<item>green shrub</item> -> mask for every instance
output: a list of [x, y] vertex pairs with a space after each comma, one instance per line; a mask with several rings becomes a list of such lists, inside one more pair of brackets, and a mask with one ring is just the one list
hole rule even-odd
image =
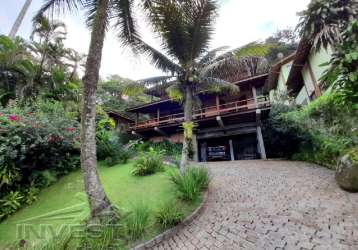
[[144, 234], [149, 225], [151, 212], [150, 210], [145, 204], [141, 203], [136, 203], [138, 204], [133, 205], [131, 211], [124, 220], [123, 224], [123, 228], [125, 236], [131, 240], [135, 240], [141, 238]]
[[[18, 192], [25, 197], [20, 207], [13, 206], [13, 209], [7, 209], [7, 213], [1, 213], [9, 215], [9, 211], [13, 212], [36, 199], [36, 195], [32, 188], [39, 188], [46, 187], [56, 181], [60, 176], [64, 175], [80, 166], [79, 153], [79, 122], [68, 116], [60, 102], [41, 100], [27, 106], [22, 106], [15, 104], [7, 108], [0, 108], [0, 199], [6, 200]], [[0, 220], [5, 218], [3, 215]]]
[[266, 124], [264, 133], [267, 152], [269, 157], [282, 157], [290, 159], [307, 161], [316, 163], [331, 168], [335, 168], [337, 161], [348, 149], [358, 145], [358, 131], [355, 126], [358, 122], [357, 113], [351, 106], [343, 105], [339, 102], [339, 98], [337, 92], [327, 91], [324, 95], [318, 98], [305, 107], [292, 107], [285, 105], [273, 105], [270, 114], [270, 118]]
[[0, 200], [0, 219], [6, 218], [9, 215], [15, 212], [19, 209], [20, 209], [25, 198], [23, 194], [18, 191], [11, 191], [5, 196], [1, 199]]
[[163, 162], [163, 152], [161, 151], [157, 151], [150, 147], [149, 152], [145, 153], [147, 154], [142, 153], [142, 154], [136, 161], [134, 165], [134, 168], [132, 172], [133, 175], [141, 176], [150, 175], [163, 170], [164, 167]]
[[45, 171], [37, 171], [32, 174], [32, 181], [34, 184], [36, 186], [41, 188], [42, 187], [47, 187], [56, 182], [57, 180], [57, 174], [53, 171], [47, 170], [43, 170]]
[[194, 201], [198, 199], [202, 190], [208, 187], [209, 181], [209, 174], [207, 169], [203, 167], [188, 167], [182, 175], [178, 172], [172, 172], [170, 177], [172, 181], [175, 185], [179, 194], [180, 198], [187, 201]]
[[176, 202], [171, 201], [164, 204], [159, 210], [156, 214], [156, 220], [159, 225], [163, 228], [166, 228], [174, 226], [178, 224], [183, 220], [184, 216], [184, 214], [180, 211], [175, 203]]
[[120, 233], [120, 229], [117, 224], [109, 224], [99, 225], [93, 224], [95, 225], [88, 225], [84, 231], [81, 236], [80, 249], [91, 249], [95, 250], [110, 249], [122, 249], [118, 246], [120, 245], [119, 240]]
[[188, 174], [192, 176], [191, 178], [193, 178], [201, 190], [205, 189], [208, 187], [209, 183], [209, 173], [207, 168], [205, 167], [193, 167], [188, 170]]
[[97, 133], [97, 158], [100, 160], [105, 160], [107, 166], [113, 166], [117, 164], [124, 164], [132, 157], [133, 153], [131, 149], [124, 146], [120, 141], [118, 134], [114, 131], [101, 131]]
[[138, 141], [138, 143], [136, 143], [134, 147], [136, 151], [143, 152], [145, 152], [152, 148], [157, 151], [160, 151], [165, 152], [166, 155], [175, 157], [181, 154], [182, 146], [182, 144], [174, 143], [169, 142], [171, 141], [165, 140], [161, 142], [154, 142], [148, 141], [142, 142], [144, 141]]

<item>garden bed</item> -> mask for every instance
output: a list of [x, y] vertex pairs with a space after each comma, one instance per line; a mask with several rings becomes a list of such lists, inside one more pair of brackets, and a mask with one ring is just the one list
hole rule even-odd
[[[162, 172], [148, 176], [140, 177], [132, 176], [133, 162], [123, 165], [117, 165], [113, 167], [108, 167], [100, 166], [99, 170], [103, 186], [111, 201], [119, 207], [120, 211], [124, 214], [130, 212], [132, 207], [139, 202], [145, 204], [151, 211], [149, 220], [150, 222], [145, 234], [138, 240], [145, 241], [166, 230], [155, 223], [155, 216], [156, 212], [161, 206], [167, 202], [175, 200], [177, 205], [185, 217], [191, 214], [202, 201], [202, 196], [194, 202], [185, 202], [178, 200], [175, 188], [173, 184], [170, 180], [168, 167]], [[57, 230], [64, 224], [69, 224], [78, 223], [75, 218], [80, 218], [88, 214], [88, 207], [85, 195], [83, 189], [83, 181], [81, 171], [76, 171], [62, 178], [56, 183], [41, 192], [37, 201], [31, 205], [22, 209], [4, 221], [0, 225], [0, 247], [5, 246], [12, 242], [23, 239], [29, 242], [35, 241], [35, 235], [31, 234], [18, 238], [16, 224], [27, 224], [32, 226], [36, 230], [40, 230], [40, 224], [46, 224], [54, 226]], [[132, 247], [136, 241], [127, 240], [122, 242], [122, 247], [127, 248]], [[58, 216], [58, 210], [63, 211], [62, 216]]]

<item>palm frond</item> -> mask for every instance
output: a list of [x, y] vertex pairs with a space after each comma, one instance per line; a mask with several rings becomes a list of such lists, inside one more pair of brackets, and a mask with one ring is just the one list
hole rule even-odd
[[239, 86], [219, 78], [211, 77], [200, 78], [199, 84], [196, 85], [196, 91], [199, 92], [219, 93], [225, 91], [231, 94], [234, 94], [240, 91]]
[[166, 91], [168, 95], [171, 99], [180, 103], [182, 103], [184, 101], [185, 91], [182, 84], [178, 82], [174, 83], [166, 89]]
[[316, 51], [320, 50], [321, 46], [326, 49], [330, 45], [334, 45], [342, 41], [342, 33], [352, 20], [356, 20], [358, 17], [358, 3], [354, 0], [346, 0], [342, 1], [332, 0], [326, 0], [324, 1], [311, 1], [307, 9], [299, 13], [300, 19], [296, 29], [300, 31], [300, 36], [311, 42]]
[[269, 64], [267, 60], [262, 56], [269, 52], [268, 47], [259, 43], [254, 42], [218, 55], [210, 60], [202, 64], [199, 73], [201, 78], [208, 77], [213, 77], [223, 79], [227, 81], [235, 81], [251, 76], [267, 72], [269, 68]]
[[229, 46], [221, 46], [223, 47], [219, 47], [207, 52], [206, 54], [202, 56], [202, 57], [198, 62], [197, 64], [200, 65], [205, 65], [209, 63], [218, 56], [218, 54], [229, 49]]
[[152, 64], [153, 64], [158, 68], [165, 72], [170, 72], [173, 74], [180, 74], [182, 70], [180, 66], [175, 63], [165, 55], [158, 50], [154, 48], [139, 38], [136, 38], [136, 49], [140, 52], [147, 55], [151, 60]]
[[238, 58], [243, 57], [249, 57], [253, 56], [258, 57], [264, 57], [268, 54], [270, 50], [274, 45], [272, 44], [268, 44], [257, 42], [252, 42], [250, 43], [245, 45], [234, 50], [234, 53]]
[[139, 93], [144, 93], [151, 94], [148, 92], [152, 91], [156, 92], [155, 91], [160, 89], [164, 92], [168, 85], [166, 85], [167, 81], [168, 80], [174, 77], [170, 76], [156, 76], [158, 77], [153, 77], [139, 80], [134, 82], [131, 82], [127, 84], [123, 87], [124, 89], [124, 94], [127, 95], [131, 96], [135, 95]]
[[205, 52], [209, 46], [210, 38], [213, 32], [213, 25], [215, 18], [217, 7], [215, 1], [209, 0], [199, 0], [195, 1], [192, 1], [192, 4], [188, 4], [184, 10], [184, 13], [187, 20], [187, 27], [189, 35], [189, 40], [191, 47], [190, 55], [192, 60], [198, 58], [201, 54]]
[[186, 25], [185, 15], [183, 10], [183, 6], [193, 1], [185, 1], [163, 0], [157, 0], [155, 1], [151, 1], [150, 7], [147, 12], [148, 14], [149, 20], [153, 27], [155, 31], [160, 34], [161, 39], [163, 40], [162, 45], [163, 49], [165, 49], [166, 53], [172, 57], [178, 59], [179, 63], [183, 65], [187, 63], [190, 58], [189, 47], [190, 49], [189, 35], [187, 30]]
[[[45, 2], [35, 16], [34, 19], [38, 18], [40, 16], [44, 15], [45, 13], [49, 13], [52, 18], [55, 13], [62, 13], [66, 11], [70, 11], [74, 9], [78, 9], [78, 8], [83, 6], [84, 2], [88, 2], [88, 0], [46, 0]], [[94, 0], [92, 1], [97, 1], [95, 0]]]
[[113, 16], [109, 17], [115, 21], [114, 27], [118, 30], [118, 36], [120, 40], [124, 43], [124, 45], [132, 44], [135, 42], [135, 38], [140, 36], [137, 31], [136, 23], [133, 17], [133, 8], [134, 0], [112, 0], [110, 8], [112, 11], [112, 15]]

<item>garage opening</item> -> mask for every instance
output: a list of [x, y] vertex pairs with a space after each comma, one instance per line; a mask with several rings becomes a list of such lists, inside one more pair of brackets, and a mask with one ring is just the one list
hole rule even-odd
[[256, 132], [251, 134], [248, 134], [224, 137], [204, 139], [198, 140], [199, 152], [199, 159], [201, 162], [212, 161], [217, 161], [240, 160], [259, 159], [258, 145], [256, 136]]

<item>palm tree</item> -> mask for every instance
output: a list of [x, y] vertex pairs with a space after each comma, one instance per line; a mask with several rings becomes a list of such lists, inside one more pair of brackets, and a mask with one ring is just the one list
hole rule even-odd
[[86, 55], [80, 53], [73, 49], [67, 49], [66, 52], [66, 58], [69, 62], [65, 65], [67, 66], [71, 68], [72, 68], [69, 79], [71, 81], [78, 79], [78, 70], [82, 65], [83, 67], [83, 61], [85, 60], [86, 56]]
[[18, 37], [13, 40], [6, 36], [0, 36], [0, 86], [2, 90], [0, 94], [0, 100], [1, 104], [5, 105], [10, 98], [14, 98], [16, 97], [21, 98], [24, 96], [24, 92], [30, 92], [33, 86], [33, 82], [35, 74], [35, 66], [33, 65], [31, 56], [27, 50], [27, 46], [26, 42], [22, 39]]
[[43, 74], [44, 68], [46, 65], [48, 71], [51, 71], [52, 65], [57, 62], [58, 63], [65, 52], [63, 48], [63, 41], [66, 37], [67, 32], [66, 29], [66, 25], [62, 22], [54, 20], [50, 20], [43, 15], [39, 15], [34, 19], [33, 26], [33, 30], [30, 37], [34, 44], [31, 47], [36, 54], [39, 54], [39, 66], [37, 74], [37, 78], [40, 79]]
[[84, 174], [85, 188], [89, 201], [92, 218], [100, 218], [107, 212], [114, 212], [111, 204], [104, 191], [99, 178], [97, 170], [95, 129], [96, 127], [95, 121], [96, 111], [96, 91], [99, 78], [99, 72], [105, 35], [111, 21], [114, 23], [114, 26], [117, 30], [119, 39], [126, 45], [134, 43], [134, 37], [138, 36], [135, 23], [132, 17], [133, 0], [46, 0], [39, 12], [37, 16], [40, 16], [46, 12], [62, 11], [68, 9], [75, 9], [81, 7], [87, 10], [87, 23], [91, 29], [91, 36], [89, 49], [86, 64], [85, 74], [83, 80], [84, 85], [83, 92], [81, 126], [82, 126], [81, 135], [81, 164]]
[[33, 0], [26, 0], [12, 28], [9, 34], [9, 37], [13, 39], [16, 35], [25, 16], [29, 8], [32, 1]]
[[184, 111], [184, 121], [182, 125], [184, 130], [184, 136], [181, 163], [180, 168], [182, 173], [188, 164], [189, 150], [192, 139], [193, 129], [195, 125], [193, 122], [193, 106], [199, 103], [196, 93], [202, 91], [219, 92], [225, 89], [232, 91], [238, 91], [238, 87], [227, 80], [231, 78], [241, 76], [241, 77], [256, 74], [259, 70], [259, 66], [264, 60], [260, 57], [246, 56], [250, 53], [244, 53], [242, 48], [222, 53], [228, 48], [224, 47], [207, 52], [213, 31], [214, 20], [217, 12], [217, 6], [216, 1], [212, 0], [178, 1], [180, 0], [158, 0], [147, 4], [146, 7], [149, 19], [154, 29], [159, 35], [162, 41], [160, 49], [154, 48], [142, 40], [137, 38], [137, 49], [151, 58], [153, 64], [158, 68], [171, 75], [168, 75], [150, 78], [137, 82], [135, 86], [129, 86], [129, 91], [133, 91], [136, 87], [143, 88], [165, 88], [169, 94], [169, 96], [182, 102]]
[[329, 45], [334, 45], [342, 42], [342, 33], [348, 26], [352, 22], [358, 18], [358, 4], [356, 0], [314, 0], [308, 5], [308, 9], [299, 13], [300, 18], [300, 22], [297, 27], [300, 31], [300, 35], [314, 46], [317, 52], [322, 47], [326, 49]]

